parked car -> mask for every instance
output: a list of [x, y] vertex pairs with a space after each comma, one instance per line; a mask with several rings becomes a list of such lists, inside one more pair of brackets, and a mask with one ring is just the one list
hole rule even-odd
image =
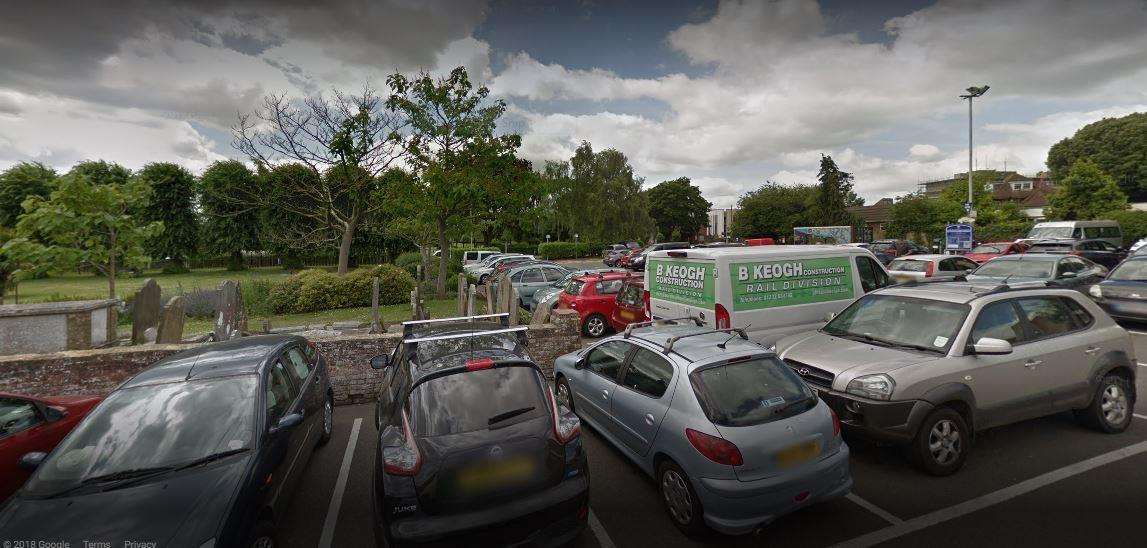
[[589, 471], [577, 416], [558, 405], [541, 369], [531, 360], [521, 336], [526, 327], [507, 328], [507, 314], [404, 323], [404, 339], [391, 354], [372, 358], [371, 367], [384, 370], [386, 381], [376, 401], [376, 425], [380, 431], [371, 486], [375, 532], [379, 547], [427, 543], [470, 546], [568, 544], [585, 528], [588, 511]]
[[519, 254], [503, 253], [494, 253], [487, 256], [479, 262], [467, 264], [463, 264], [463, 272], [469, 276], [473, 277], [475, 272], [478, 270], [489, 267], [497, 258], [507, 256], [515, 256]]
[[635, 276], [625, 280], [616, 297], [616, 304], [612, 313], [609, 318], [610, 325], [614, 331], [621, 331], [631, 324], [649, 321], [648, 310], [648, 293], [645, 288], [645, 281], [643, 276]]
[[836, 414], [771, 352], [749, 341], [740, 330], [718, 330], [692, 325], [635, 325], [625, 332], [555, 360], [554, 372], [559, 405], [564, 402], [610, 444], [655, 479], [661, 500], [674, 526], [691, 536], [710, 528], [730, 535], [751, 532], [786, 514], [815, 503], [846, 495], [852, 487], [848, 447], [842, 440]]
[[979, 264], [1000, 256], [1022, 253], [1026, 252], [1029, 246], [1025, 243], [1021, 242], [995, 242], [993, 243], [982, 243], [972, 248], [968, 253], [964, 254], [965, 257]]
[[1106, 220], [1093, 220], [1091, 221], [1057, 221], [1036, 223], [1030, 231], [1026, 238], [1019, 240], [1026, 242], [1051, 239], [1103, 239], [1115, 247], [1123, 247], [1123, 237], [1120, 225], [1116, 221]]
[[788, 334], [817, 329], [824, 324], [826, 314], [840, 312], [860, 295], [894, 283], [889, 275], [869, 251], [860, 248], [836, 245], [774, 245], [737, 248], [694, 249], [653, 252], [649, 259], [645, 276], [649, 294], [651, 318], [699, 317], [707, 326], [719, 328], [737, 327], [747, 329], [752, 340], [768, 345]]
[[499, 254], [500, 252], [496, 250], [468, 250], [463, 252], [462, 261], [464, 268], [466, 265], [480, 263], [488, 257]]
[[982, 284], [1049, 283], [1062, 287], [1087, 292], [1092, 284], [1099, 283], [1107, 274], [1107, 269], [1086, 259], [1072, 255], [1033, 253], [1002, 256], [986, 262], [966, 277], [967, 281]]
[[631, 256], [626, 266], [632, 270], [640, 270], [644, 269], [647, 256], [655, 251], [682, 249], [687, 249], [691, 246], [686, 242], [665, 242], [650, 245], [643, 249], [637, 254]]
[[894, 259], [887, 265], [888, 273], [898, 282], [920, 281], [926, 279], [952, 279], [958, 276], [965, 276], [979, 266], [973, 261], [962, 256], [929, 254], [927, 255], [910, 255]]
[[692, 246], [694, 248], [710, 248], [733, 247], [744, 247], [747, 245], [743, 242], [725, 241], [716, 241], [714, 242], [710, 242], [699, 244]]
[[1082, 257], [1109, 268], [1113, 267], [1126, 258], [1127, 254], [1125, 250], [1116, 247], [1104, 240], [1042, 240], [1032, 242], [1027, 253], [1065, 253]]
[[519, 300], [518, 304], [528, 310], [532, 310], [533, 297], [535, 292], [561, 280], [570, 274], [571, 270], [566, 267], [556, 263], [542, 262], [527, 262], [509, 267], [505, 272], [513, 288], [518, 291]]
[[791, 336], [776, 343], [779, 355], [837, 411], [846, 430], [907, 446], [913, 463], [929, 474], [946, 475], [958, 471], [967, 458], [974, 432], [1072, 409], [1083, 423], [1110, 434], [1127, 429], [1135, 402], [1136, 359], [1130, 336], [1089, 299], [1075, 291], [1043, 288], [1004, 288], [956, 282], [889, 287], [859, 299], [817, 332]]
[[893, 258], [906, 255], [923, 254], [933, 253], [930, 249], [910, 241], [905, 240], [887, 239], [873, 241], [868, 249], [874, 253], [878, 252], [883, 253]]
[[0, 525], [6, 538], [41, 539], [78, 546], [94, 539], [124, 547], [143, 538], [160, 546], [251, 546], [260, 548], [279, 545], [275, 525], [284, 518], [292, 494], [303, 477], [312, 448], [329, 440], [333, 425], [333, 395], [324, 358], [299, 336], [272, 335], [242, 338], [203, 346], [167, 357], [121, 385], [92, 410], [50, 455], [35, 453], [23, 456], [21, 464], [37, 469], [24, 487], [0, 511]]
[[1140, 249], [1144, 248], [1144, 245], [1147, 244], [1147, 238], [1141, 238], [1129, 246], [1128, 251], [1133, 254], [1137, 253]]
[[530, 310], [534, 310], [543, 302], [552, 299], [557, 299], [560, 294], [572, 279], [583, 275], [600, 273], [617, 272], [621, 273], [627, 271], [607, 268], [589, 269], [575, 270], [568, 273], [560, 280], [554, 282], [535, 291], [531, 299]]
[[634, 249], [630, 251], [619, 256], [616, 266], [624, 268], [629, 268], [631, 261], [637, 256], [641, 254], [644, 250], [644, 248], [639, 249]]
[[1147, 255], [1133, 255], [1112, 270], [1103, 281], [1090, 287], [1089, 292], [1101, 308], [1114, 318], [1140, 322], [1147, 321]]
[[630, 252], [631, 248], [624, 244], [615, 244], [608, 247], [603, 250], [603, 263], [608, 267], [612, 267], [617, 266], [617, 263], [621, 256]]
[[469, 275], [477, 280], [479, 284], [485, 284], [491, 275], [496, 275], [498, 266], [505, 264], [512, 264], [535, 260], [535, 257], [531, 255], [503, 255], [493, 258], [490, 262], [472, 270]]
[[610, 329], [609, 320], [617, 304], [616, 297], [625, 281], [635, 275], [630, 272], [607, 272], [574, 277], [559, 295], [558, 307], [577, 311], [582, 332], [586, 337], [598, 338], [607, 334]]
[[71, 396], [37, 397], [0, 392], [0, 503], [22, 486], [31, 473], [19, 465], [21, 458], [28, 453], [49, 453], [101, 399], [96, 396]]

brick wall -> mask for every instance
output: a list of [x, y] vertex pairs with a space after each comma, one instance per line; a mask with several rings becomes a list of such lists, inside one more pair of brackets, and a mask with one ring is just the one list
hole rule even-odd
[[[137, 346], [40, 354], [0, 356], [0, 391], [33, 395], [106, 394], [124, 381], [163, 358], [196, 345], [142, 345]], [[391, 351], [400, 338], [397, 334], [368, 335], [364, 334], [315, 338], [311, 340], [327, 358], [337, 404], [359, 403], [373, 400], [382, 373], [369, 367], [370, 357]], [[577, 315], [568, 311], [556, 311], [551, 324], [529, 326], [527, 347], [531, 356], [551, 378], [553, 362], [557, 356], [580, 349]]]

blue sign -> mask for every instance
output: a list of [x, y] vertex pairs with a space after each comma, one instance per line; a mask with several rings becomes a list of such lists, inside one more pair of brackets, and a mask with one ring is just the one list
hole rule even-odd
[[973, 241], [973, 226], [966, 224], [952, 224], [946, 226], [946, 249], [953, 250], [971, 250]]

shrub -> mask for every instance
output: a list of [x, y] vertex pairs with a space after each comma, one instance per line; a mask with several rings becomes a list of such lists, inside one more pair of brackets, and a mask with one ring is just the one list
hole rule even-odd
[[268, 296], [268, 305], [273, 312], [278, 313], [288, 313], [293, 310], [299, 291], [304, 283], [309, 277], [321, 275], [326, 272], [320, 269], [310, 269], [301, 271], [274, 285]]
[[549, 260], [560, 259], [567, 259], [598, 256], [605, 245], [594, 242], [546, 242], [538, 245], [538, 257]]
[[323, 270], [305, 270], [275, 285], [269, 290], [268, 305], [276, 313], [297, 313], [312, 312], [330, 309], [369, 306], [371, 302], [373, 278], [377, 276], [380, 280], [380, 305], [400, 304], [406, 302], [415, 283], [413, 278], [408, 272], [394, 265], [381, 265], [370, 268], [358, 269], [342, 276]]
[[505, 252], [511, 253], [534, 254], [538, 253], [538, 244], [523, 242], [492, 242], [488, 247], [491, 249], [496, 249]]
[[1125, 246], [1129, 246], [1138, 240], [1147, 236], [1147, 211], [1129, 210], [1119, 210], [1110, 212], [1099, 217], [1100, 219], [1117, 221], [1120, 225], [1123, 233], [1123, 242]]
[[244, 306], [248, 316], [265, 316], [273, 313], [270, 303], [270, 294], [273, 289], [275, 284], [273, 281], [264, 279], [253, 279], [240, 282], [240, 290], [242, 294]]
[[[180, 293], [184, 298], [185, 312], [185, 316], [193, 318], [213, 318], [216, 312], [218, 304], [218, 291], [213, 289], [194, 288], [190, 291]], [[167, 301], [166, 299], [162, 301], [166, 305]]]

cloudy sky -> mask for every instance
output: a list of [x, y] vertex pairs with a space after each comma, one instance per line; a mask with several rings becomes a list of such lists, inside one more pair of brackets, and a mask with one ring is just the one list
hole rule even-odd
[[1089, 122], [1147, 108], [1147, 0], [1062, 1], [1038, 0], [955, 1], [807, 0], [694, 2], [610, 1], [553, 2], [494, 0], [483, 2], [405, 0], [320, 2], [296, 0], [108, 1], [29, 2], [7, 9], [0, 23], [0, 169], [27, 159], [65, 168], [82, 159], [107, 159], [135, 168], [153, 160], [176, 161], [198, 171], [217, 159], [236, 156], [229, 133], [238, 112], [252, 110], [266, 93], [310, 94], [361, 88], [367, 81], [381, 87], [388, 73], [424, 69], [443, 74], [459, 64], [511, 106], [501, 128], [524, 135], [522, 155], [537, 162], [568, 158], [582, 140], [623, 151], [647, 184], [688, 175], [718, 207], [767, 180], [788, 183], [812, 181], [822, 152], [856, 175], [857, 191], [870, 201], [911, 191], [919, 181], [946, 177], [967, 168], [967, 106], [956, 97], [967, 85], [991, 84], [992, 90], [976, 105], [977, 167], [1008, 168], [1031, 174], [1042, 169], [1048, 146]]

